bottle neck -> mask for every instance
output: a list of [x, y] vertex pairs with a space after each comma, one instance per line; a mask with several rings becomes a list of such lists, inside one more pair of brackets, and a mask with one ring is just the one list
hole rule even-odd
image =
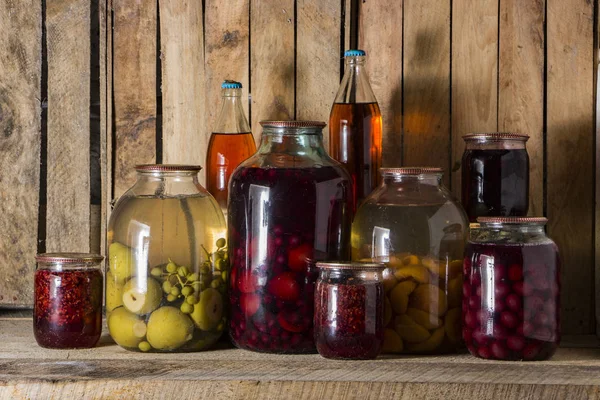
[[222, 89], [222, 96], [221, 109], [215, 125], [212, 131], [216, 133], [244, 133], [251, 132], [248, 122], [243, 109], [242, 96], [242, 89]]
[[138, 171], [136, 184], [131, 189], [138, 195], [148, 195], [169, 197], [176, 196], [195, 195], [202, 192], [201, 186], [198, 180], [198, 171], [180, 171], [172, 172]]
[[351, 56], [346, 58], [345, 63], [345, 72], [337, 94], [335, 99], [335, 103], [373, 103], [377, 102], [369, 81], [365, 65], [365, 56]]

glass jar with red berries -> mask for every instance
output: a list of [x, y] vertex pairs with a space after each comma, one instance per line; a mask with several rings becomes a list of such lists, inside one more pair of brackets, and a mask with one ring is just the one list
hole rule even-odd
[[228, 215], [229, 255], [231, 263], [230, 295], [231, 317], [229, 333], [236, 347], [257, 351], [279, 353], [307, 353], [316, 351], [313, 332], [314, 289], [317, 276], [316, 261], [349, 260], [349, 240], [353, 203], [351, 179], [340, 164], [326, 154], [322, 141], [323, 122], [307, 121], [264, 121], [261, 143], [256, 154], [241, 164], [233, 173], [230, 184]]
[[465, 281], [463, 287], [463, 337], [469, 350], [473, 355], [487, 359], [510, 360], [545, 360], [553, 355], [560, 341], [559, 297], [560, 293], [559, 271], [560, 263], [557, 245], [543, 232], [547, 218], [527, 217], [479, 217], [480, 227], [472, 230], [464, 262]]
[[101, 335], [102, 321], [102, 314], [103, 280], [101, 269], [102, 256], [93, 254], [73, 253], [44, 253], [36, 256], [37, 266], [34, 279], [35, 299], [33, 321], [34, 335], [37, 342], [41, 347], [59, 349], [90, 348], [96, 345]]

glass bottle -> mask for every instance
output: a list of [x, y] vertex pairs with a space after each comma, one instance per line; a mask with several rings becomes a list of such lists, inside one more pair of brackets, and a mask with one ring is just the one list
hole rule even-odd
[[472, 355], [487, 359], [512, 360], [544, 360], [550, 358], [557, 349], [560, 339], [560, 285], [559, 276], [560, 262], [557, 245], [543, 232], [547, 218], [527, 217], [479, 217], [479, 227], [471, 230], [464, 261], [465, 274], [463, 308], [463, 338]]
[[385, 305], [384, 324], [385, 328], [384, 353], [437, 353], [457, 351], [461, 346], [461, 307], [463, 276], [462, 271], [463, 252], [468, 230], [468, 222], [464, 211], [442, 183], [442, 170], [438, 168], [382, 168], [383, 183], [360, 205], [353, 222], [351, 240], [353, 261], [373, 261], [386, 263], [388, 268], [384, 271]]
[[352, 187], [350, 178], [342, 166], [327, 155], [322, 145], [322, 130], [325, 123], [308, 121], [262, 121], [263, 131], [258, 152], [238, 167], [231, 177], [228, 221], [229, 251], [232, 264], [230, 290], [231, 321], [229, 330], [233, 343], [238, 347], [255, 351], [281, 353], [298, 353], [315, 352], [313, 324], [314, 288], [317, 276], [316, 261], [337, 260], [348, 260], [350, 255], [348, 246], [352, 214]]
[[224, 217], [216, 201], [198, 182], [199, 166], [185, 165], [138, 165], [136, 183], [119, 198], [111, 215], [107, 236], [109, 260], [106, 273], [106, 301], [107, 323], [110, 334], [117, 344], [128, 350], [148, 352], [182, 352], [203, 350], [218, 340], [227, 324], [226, 302], [229, 268]]
[[345, 73], [331, 110], [329, 122], [329, 137], [330, 155], [344, 166], [352, 177], [354, 188], [354, 200], [356, 208], [376, 188], [379, 182], [379, 170], [381, 166], [382, 148], [382, 121], [380, 109], [369, 82], [365, 66], [366, 53], [362, 50], [347, 50], [345, 54]]
[[207, 189], [216, 200], [225, 216], [227, 216], [228, 186], [230, 176], [237, 166], [256, 152], [256, 145], [242, 106], [241, 96], [242, 92], [242, 83], [227, 80], [221, 85], [222, 91], [222, 98], [221, 109], [215, 126], [209, 140], [206, 163], [206, 175]]

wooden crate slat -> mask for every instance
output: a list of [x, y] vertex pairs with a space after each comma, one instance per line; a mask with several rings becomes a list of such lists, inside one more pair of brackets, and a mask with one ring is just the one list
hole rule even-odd
[[530, 135], [527, 145], [530, 162], [530, 172], [529, 215], [536, 216], [543, 215], [544, 192], [543, 183], [544, 164], [543, 129], [544, 93], [544, 23], [545, 1], [524, 2], [517, 0], [502, 0], [500, 4], [500, 40], [498, 111], [498, 127], [499, 131], [520, 132]]
[[432, 166], [444, 168], [444, 182], [449, 185], [450, 111], [450, 1], [429, 0], [419, 1], [404, 1], [404, 78], [403, 85], [404, 115], [404, 139], [403, 154], [404, 166]]
[[593, 23], [594, 7], [591, 2], [575, 1], [547, 0], [547, 140], [547, 215], [549, 219], [548, 233], [558, 244], [564, 264], [561, 275], [562, 283], [561, 302], [563, 330], [567, 333], [588, 333], [593, 331], [594, 297], [593, 221], [594, 205], [594, 156], [593, 119], [594, 101], [593, 78], [594, 65], [593, 50]]
[[113, 39], [112, 43], [114, 120], [114, 158], [113, 195], [116, 199], [135, 182], [135, 172], [133, 168], [136, 164], [154, 163], [156, 159], [156, 96], [157, 80], [156, 71], [157, 49], [157, 11], [156, 2], [141, 2], [137, 0], [120, 0], [113, 3]]
[[25, 0], [17, 2], [1, 2], [0, 7], [0, 134], [0, 198], [0, 233], [0, 306], [24, 306], [33, 304], [33, 273], [35, 266], [34, 258], [37, 250], [40, 172], [41, 130], [41, 74], [42, 16], [41, 3], [37, 0]]
[[[198, 1], [176, 0], [161, 0], [160, 5], [160, 23], [162, 78], [162, 101], [163, 123], [162, 131], [163, 143], [163, 162], [175, 164], [194, 164], [203, 165], [206, 157], [207, 133], [205, 114], [205, 98], [204, 49], [202, 3]], [[202, 174], [201, 182], [205, 182]]]
[[259, 121], [268, 119], [275, 120], [292, 120], [295, 116], [295, 86], [294, 33], [294, 0], [284, 0], [275, 2], [260, 0], [251, 0], [251, 19], [250, 23], [251, 35], [251, 125], [255, 139], [260, 139], [261, 129]]
[[[596, 178], [595, 187], [595, 234], [594, 241], [595, 251], [594, 255], [595, 265], [595, 291], [596, 295], [595, 300], [596, 335], [600, 337], [600, 263], [598, 262], [600, 259], [600, 184], [598, 184], [598, 178]], [[596, 146], [595, 149], [595, 166], [596, 177], [600, 177], [600, 102], [598, 98], [599, 93], [598, 86], [600, 83], [600, 49], [597, 44], [600, 44], [600, 29], [596, 29], [596, 42], [597, 46], [594, 50], [594, 86], [595, 108], [595, 131], [594, 133]], [[600, 13], [596, 11], [595, 16], [596, 27], [600, 26]]]
[[112, 198], [112, 125], [112, 22], [110, 9], [112, 11], [112, 0], [99, 0], [100, 36], [100, 53], [99, 57], [100, 65], [100, 109], [101, 107], [100, 146], [101, 188], [100, 231], [100, 254], [106, 255], [106, 234], [108, 221], [111, 209], [110, 203]]
[[47, 3], [46, 16], [48, 75], [48, 115], [46, 239], [46, 250], [50, 252], [72, 251], [77, 252], [88, 252], [90, 248], [90, 53], [90, 0], [56, 0]]
[[[340, 0], [297, 0], [297, 39], [296, 108], [297, 119], [329, 122], [330, 111], [339, 87], [340, 75], [341, 44], [344, 39], [340, 37], [342, 20], [342, 5]], [[324, 148], [329, 149], [329, 131], [327, 126], [323, 131]]]
[[452, 41], [452, 84], [451, 88], [452, 138], [452, 168], [455, 172], [451, 175], [451, 184], [453, 193], [460, 198], [461, 178], [460, 162], [464, 151], [464, 143], [462, 136], [471, 132], [492, 132], [497, 130], [498, 37], [498, 0], [480, 0], [475, 2], [468, 0], [453, 0]]
[[359, 33], [358, 46], [367, 52], [367, 68], [371, 84], [381, 110], [383, 121], [383, 131], [382, 162], [383, 166], [400, 166], [402, 161], [402, 61], [403, 3], [396, 0], [370, 0], [359, 3]]

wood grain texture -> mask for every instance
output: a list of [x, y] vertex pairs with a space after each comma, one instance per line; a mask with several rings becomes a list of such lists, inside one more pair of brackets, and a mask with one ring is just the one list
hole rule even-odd
[[[302, 120], [314, 120], [328, 122], [332, 105], [339, 87], [340, 79], [340, 73], [341, 45], [345, 39], [341, 37], [342, 11], [342, 5], [340, 0], [297, 0], [297, 14], [296, 75], [296, 118]], [[326, 150], [328, 149], [329, 133], [327, 126], [323, 131], [323, 139]]]
[[[205, 99], [204, 48], [202, 3], [198, 1], [178, 0], [161, 0], [160, 7], [161, 60], [162, 64], [163, 162], [174, 164], [188, 164], [203, 165], [206, 157], [208, 130], [205, 117]], [[205, 181], [202, 173], [201, 183]]]
[[34, 258], [37, 250], [39, 190], [40, 179], [41, 123], [41, 49], [42, 37], [41, 4], [38, 0], [0, 1], [0, 199], [0, 233], [0, 306], [24, 306], [33, 304], [33, 273], [35, 266]]
[[291, 120], [295, 118], [295, 83], [294, 26], [295, 21], [294, 8], [294, 0], [265, 1], [261, 0], [251, 0], [251, 92], [251, 125], [255, 139], [260, 138], [261, 130], [259, 120]]
[[594, 291], [593, 222], [591, 216], [594, 212], [594, 162], [593, 113], [594, 109], [593, 86], [594, 61], [593, 56], [593, 3], [585, 1], [569, 1], [547, 0], [547, 199], [548, 233], [559, 246], [563, 262], [561, 277], [562, 281], [561, 304], [563, 330], [568, 333], [589, 333], [594, 329]]
[[117, 198], [135, 182], [134, 166], [138, 164], [154, 163], [156, 159], [156, 106], [157, 14], [156, 2], [149, 1], [143, 3], [138, 0], [118, 0], [113, 3], [113, 34], [112, 65], [113, 71], [114, 149], [113, 197]]
[[50, 252], [88, 252], [90, 248], [90, 59], [90, 0], [56, 0], [47, 3], [46, 16], [48, 73], [47, 209], [46, 218], [46, 250]]
[[450, 108], [450, 1], [428, 0], [406, 0], [404, 4], [404, 64], [403, 69], [404, 129], [403, 164], [407, 166], [432, 166], [444, 168], [444, 184], [449, 185]]
[[380, 107], [383, 120], [382, 166], [390, 167], [402, 165], [402, 82], [403, 68], [402, 61], [403, 3], [396, 0], [366, 0], [359, 3], [359, 33], [358, 46], [367, 52], [367, 67], [371, 85]]
[[460, 164], [464, 148], [464, 142], [462, 136], [471, 132], [493, 132], [498, 130], [497, 110], [498, 90], [497, 91], [498, 75], [498, 0], [482, 0], [474, 2], [469, 0], [454, 0], [452, 4], [453, 8], [452, 35], [452, 103], [451, 107], [452, 119], [452, 168], [451, 185], [453, 193], [460, 199], [461, 180], [460, 175]]
[[100, 36], [99, 45], [100, 53], [99, 57], [100, 65], [100, 108], [101, 112], [100, 127], [100, 155], [101, 195], [100, 218], [100, 254], [106, 254], [106, 237], [108, 221], [110, 217], [112, 194], [112, 119], [112, 12], [106, 12], [112, 10], [112, 0], [99, 0]]
[[[595, 254], [595, 291], [596, 295], [595, 300], [596, 334], [600, 338], [600, 289], [600, 262], [598, 262], [600, 259], [600, 186], [596, 179], [595, 192]], [[596, 145], [595, 152], [595, 166], [596, 177], [600, 177], [600, 103], [598, 96], [600, 93], [599, 87], [600, 83], [600, 47], [600, 29], [596, 29], [596, 42], [597, 46], [594, 50], [594, 74], [595, 78], [594, 82], [595, 112], [595, 141]], [[596, 27], [600, 26], [600, 13], [596, 12]]]
[[527, 147], [530, 160], [529, 215], [536, 216], [543, 216], [544, 192], [544, 134], [543, 130], [544, 106], [544, 22], [545, 0], [526, 1], [512, 0], [502, 0], [500, 4], [500, 40], [498, 110], [498, 130], [508, 132], [520, 132], [528, 134], [530, 138], [527, 143]]

